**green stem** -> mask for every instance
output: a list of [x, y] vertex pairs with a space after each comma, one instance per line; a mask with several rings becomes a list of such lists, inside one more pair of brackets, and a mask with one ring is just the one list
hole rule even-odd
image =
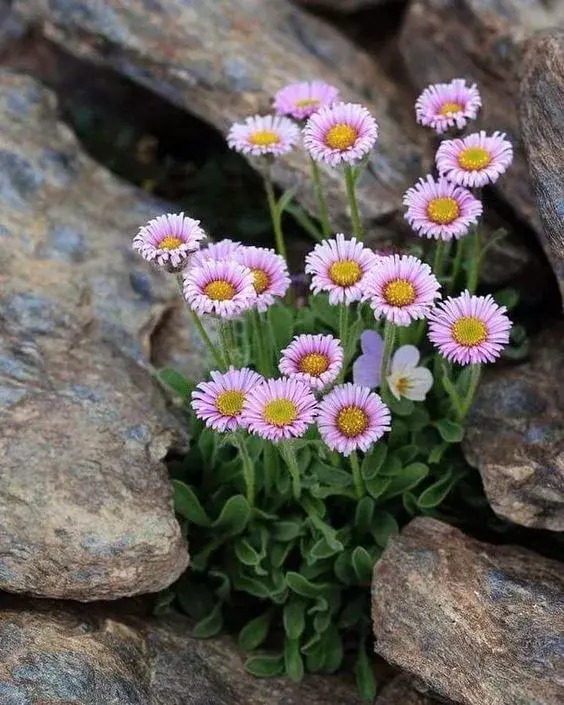
[[352, 230], [354, 235], [358, 240], [362, 240], [363, 236], [355, 190], [355, 175], [353, 169], [350, 165], [345, 165], [344, 170], [347, 195], [349, 205], [352, 224]]
[[467, 289], [471, 294], [475, 293], [478, 283], [481, 258], [481, 252], [480, 254], [481, 247], [479, 231], [477, 225], [472, 236], [473, 252], [467, 279]]
[[452, 267], [451, 280], [451, 292], [456, 290], [456, 286], [457, 280], [459, 275], [464, 253], [466, 238], [460, 238], [456, 243], [455, 255]]
[[383, 400], [386, 401], [388, 389], [387, 375], [394, 344], [395, 332], [395, 325], [391, 322], [387, 320], [384, 329], [384, 341], [380, 377], [380, 394]]
[[347, 343], [348, 323], [348, 312], [349, 308], [346, 302], [344, 301], [340, 304], [339, 323], [339, 335], [341, 343], [342, 349], [346, 352]]
[[259, 361], [259, 372], [264, 376], [268, 376], [270, 372], [270, 365], [268, 353], [266, 345], [266, 341], [263, 333], [264, 329], [260, 314], [256, 309], [253, 312], [253, 317]]
[[254, 505], [255, 491], [255, 481], [254, 466], [245, 444], [245, 440], [241, 432], [237, 431], [234, 435], [238, 449], [240, 453], [243, 466], [243, 472], [245, 481], [247, 501], [251, 507]]
[[455, 414], [457, 421], [461, 421], [464, 416], [463, 403], [461, 400], [455, 385], [451, 380], [449, 364], [442, 360], [441, 359], [440, 366], [442, 377], [443, 389], [446, 391]]
[[462, 420], [466, 417], [474, 399], [481, 375], [481, 364], [473, 364], [471, 367], [471, 375], [468, 390], [462, 405]]
[[225, 360], [225, 364], [228, 369], [232, 363], [231, 356], [229, 350], [229, 336], [228, 329], [229, 321], [219, 321], [219, 335], [220, 339], [223, 358]]
[[319, 219], [321, 223], [323, 235], [325, 239], [330, 237], [331, 233], [331, 229], [326, 201], [321, 182], [319, 167], [316, 161], [312, 158], [310, 158], [312, 178]]
[[357, 496], [358, 499], [361, 499], [365, 493], [364, 488], [364, 484], [362, 478], [361, 471], [357, 455], [354, 450], [350, 457], [350, 461], [352, 470], [353, 478]]
[[301, 480], [295, 450], [291, 441], [282, 441], [280, 446], [286, 463], [292, 479], [293, 496], [297, 499], [299, 499], [301, 492]]
[[436, 244], [433, 265], [433, 272], [437, 279], [441, 277], [443, 273], [443, 270], [446, 257], [450, 248], [450, 243], [445, 242], [441, 239], [439, 239]]
[[271, 178], [268, 172], [264, 177], [265, 188], [273, 227], [277, 253], [287, 260], [286, 250], [284, 240], [281, 223], [281, 215], [279, 212], [278, 206]]

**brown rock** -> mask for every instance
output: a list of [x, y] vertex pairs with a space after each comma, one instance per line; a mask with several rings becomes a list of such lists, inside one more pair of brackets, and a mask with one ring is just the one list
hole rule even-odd
[[476, 401], [467, 422], [464, 451], [469, 462], [480, 470], [490, 504], [495, 512], [519, 524], [558, 531], [564, 531], [564, 385], [562, 375], [562, 361], [564, 357], [564, 324], [558, 323], [532, 343], [532, 359], [518, 366], [492, 369], [480, 386]]
[[[543, 240], [541, 227], [535, 212], [535, 200], [520, 139], [519, 122], [519, 85], [518, 76], [522, 51], [522, 41], [540, 29], [564, 24], [564, 4], [557, 0], [550, 2], [535, 0], [525, 3], [518, 0], [415, 0], [409, 5], [400, 39], [400, 49], [410, 75], [418, 89], [423, 89], [427, 84], [449, 80], [454, 77], [463, 77], [479, 84], [484, 106], [479, 119], [475, 124], [475, 129], [498, 130], [506, 132], [516, 147], [514, 162], [505, 175], [499, 179], [495, 188], [514, 210], [517, 216], [533, 226]], [[564, 278], [560, 262], [548, 248], [547, 254], [559, 279], [561, 289], [564, 293]]]
[[[45, 33], [62, 46], [84, 58], [105, 62], [226, 133], [231, 123], [253, 113], [269, 111], [273, 94], [285, 84], [306, 78], [320, 78], [338, 85], [345, 100], [366, 103], [380, 123], [380, 139], [369, 166], [359, 183], [359, 198], [367, 226], [401, 209], [401, 195], [422, 173], [426, 147], [422, 149], [414, 134], [427, 146], [427, 136], [415, 129], [412, 104], [406, 105], [398, 89], [373, 62], [335, 29], [284, 0], [197, 0], [189, 3], [179, 0], [148, 4], [142, 0], [133, 0], [125, 6], [121, 0], [104, 0], [94, 3], [82, 0], [25, 0], [15, 2], [16, 9], [24, 18], [41, 23]], [[300, 150], [275, 162], [274, 177], [281, 187], [298, 186], [297, 196], [306, 207], [313, 208], [314, 202], [309, 176], [309, 162]], [[331, 211], [339, 226], [349, 230], [341, 173], [327, 168], [325, 178]]]
[[78, 705], [103, 705], [113, 703], [125, 705], [300, 705], [305, 701], [314, 705], [361, 705], [353, 685], [343, 684], [337, 677], [310, 677], [300, 686], [279, 678], [255, 679], [244, 672], [241, 659], [229, 639], [197, 640], [189, 637], [190, 625], [186, 618], [176, 615], [165, 620], [150, 620], [122, 615], [126, 605], [118, 613], [102, 608], [81, 609], [58, 603], [27, 603], [12, 601], [0, 614], [0, 695], [3, 705], [26, 705], [33, 702], [71, 703]]
[[564, 111], [564, 31], [556, 31], [535, 37], [529, 41], [523, 62], [520, 96], [520, 112], [523, 141], [537, 200], [537, 207], [546, 237], [559, 261], [561, 278], [564, 278]]
[[[162, 461], [176, 434], [174, 421], [169, 415], [148, 371], [138, 364], [151, 361], [155, 329], [164, 314], [177, 308], [175, 282], [143, 265], [130, 250], [131, 237], [138, 225], [165, 207], [123, 184], [86, 157], [67, 128], [58, 123], [52, 95], [31, 79], [5, 71], [0, 76], [0, 236], [6, 256], [0, 261], [0, 318], [2, 322], [0, 347], [0, 586], [3, 590], [84, 600], [105, 599], [159, 590], [173, 582], [186, 567], [188, 554], [172, 509], [170, 485]], [[199, 353], [186, 347], [171, 352], [187, 364]]]
[[374, 705], [438, 705], [438, 701], [432, 699], [428, 696], [421, 693], [415, 689], [412, 679], [404, 675], [397, 676], [382, 689], [375, 701]]
[[374, 570], [373, 591], [373, 620], [377, 653], [421, 680], [434, 692], [463, 705], [514, 705], [519, 702], [539, 705], [556, 705], [564, 700], [563, 663], [560, 645], [564, 628], [564, 569], [562, 565], [516, 547], [487, 545], [473, 540], [454, 528], [430, 518], [414, 519], [397, 537], [392, 538]]

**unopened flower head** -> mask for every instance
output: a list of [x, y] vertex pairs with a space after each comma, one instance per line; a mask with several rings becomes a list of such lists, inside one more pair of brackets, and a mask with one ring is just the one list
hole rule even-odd
[[491, 296], [475, 296], [466, 291], [456, 298], [449, 298], [439, 304], [429, 317], [429, 338], [445, 359], [464, 365], [494, 362], [508, 342], [511, 323], [507, 316], [505, 307], [497, 305]]
[[455, 184], [442, 177], [435, 180], [430, 174], [407, 191], [402, 202], [408, 206], [405, 217], [415, 231], [421, 236], [449, 241], [454, 238], [458, 239], [467, 234], [470, 226], [475, 225], [482, 213], [482, 203], [466, 189]]
[[288, 378], [276, 380], [270, 378], [253, 389], [244, 404], [241, 419], [243, 425], [251, 432], [267, 440], [276, 442], [286, 439], [302, 436], [313, 421], [317, 412], [317, 402], [307, 384], [297, 379]]
[[413, 401], [423, 401], [434, 383], [432, 373], [426, 368], [418, 365], [420, 357], [419, 349], [412, 345], [405, 345], [397, 349], [392, 358], [387, 381], [391, 392], [399, 400], [403, 397]]
[[346, 456], [358, 449], [366, 452], [372, 444], [382, 437], [384, 433], [390, 430], [391, 415], [389, 410], [378, 395], [367, 388], [348, 383], [336, 387], [321, 400], [317, 423], [321, 437], [328, 447]]
[[184, 267], [190, 254], [200, 246], [200, 241], [205, 238], [205, 234], [199, 225], [200, 221], [188, 217], [181, 214], [167, 214], [156, 217], [140, 228], [133, 241], [132, 247], [139, 251], [143, 258], [171, 271], [179, 271]]
[[280, 298], [285, 295], [290, 284], [290, 279], [285, 259], [270, 249], [254, 247], [240, 247], [235, 256], [236, 260], [241, 264], [251, 270], [254, 286], [257, 296], [254, 304], [259, 311], [264, 311], [275, 302], [276, 298]]
[[292, 117], [298, 120], [305, 120], [325, 106], [330, 106], [340, 98], [338, 89], [322, 81], [317, 81], [295, 83], [285, 86], [275, 95], [274, 106], [275, 112], [279, 115], [284, 115]]
[[203, 382], [198, 385], [192, 394], [192, 407], [197, 417], [205, 422], [207, 427], [220, 432], [236, 430], [240, 424], [240, 417], [244, 403], [251, 390], [264, 380], [262, 376], [248, 368], [236, 369], [231, 368], [228, 372], [211, 371], [211, 382]]
[[206, 247], [199, 250], [191, 255], [189, 261], [189, 266], [198, 267], [208, 260], [214, 260], [218, 261], [225, 260], [234, 260], [237, 252], [242, 247], [241, 243], [228, 239], [224, 239], [216, 243], [211, 243]]
[[488, 136], [484, 130], [470, 135], [461, 139], [447, 140], [441, 143], [436, 154], [436, 165], [439, 173], [457, 184], [471, 188], [482, 187], [488, 184], [495, 183], [511, 164], [513, 157], [513, 150], [512, 145], [503, 133], [495, 132]]
[[324, 241], [316, 245], [314, 249], [307, 255], [305, 272], [312, 275], [311, 289], [314, 293], [328, 292], [330, 304], [337, 304], [343, 302], [350, 303], [361, 299], [363, 291], [362, 285], [367, 275], [381, 258], [354, 238], [346, 240], [344, 234], [337, 234], [334, 239]]
[[338, 340], [332, 336], [320, 334], [316, 335], [304, 334], [295, 337], [291, 344], [283, 350], [279, 368], [280, 372], [284, 375], [302, 380], [313, 389], [320, 390], [334, 382], [342, 368], [343, 360], [343, 350]]
[[237, 316], [254, 305], [256, 294], [253, 282], [253, 275], [249, 269], [233, 261], [223, 261], [207, 260], [199, 267], [190, 268], [184, 275], [183, 288], [184, 297], [193, 310], [200, 315], [213, 313], [222, 318], [232, 318]]
[[435, 300], [439, 295], [440, 286], [430, 267], [417, 258], [409, 255], [400, 256], [394, 255], [383, 259], [368, 278], [364, 290], [365, 296], [369, 301], [376, 318], [382, 317], [399, 326], [406, 326], [416, 319], [426, 318]]
[[227, 139], [229, 147], [243, 154], [258, 156], [267, 155], [279, 156], [291, 151], [299, 140], [300, 132], [298, 126], [292, 121], [286, 117], [269, 115], [261, 116], [248, 117], [244, 123], [234, 123], [229, 131]]
[[310, 117], [303, 131], [304, 145], [314, 160], [324, 162], [332, 166], [336, 166], [342, 163], [354, 164], [360, 161], [373, 147], [378, 136], [378, 127], [376, 121], [365, 107], [358, 104], [342, 103], [337, 104], [323, 108]]
[[453, 127], [460, 129], [464, 128], [468, 121], [476, 118], [482, 103], [478, 89], [475, 83], [467, 87], [465, 79], [455, 79], [448, 83], [432, 84], [425, 89], [418, 98], [415, 105], [417, 122], [425, 126], [431, 127], [437, 134], [441, 134]]

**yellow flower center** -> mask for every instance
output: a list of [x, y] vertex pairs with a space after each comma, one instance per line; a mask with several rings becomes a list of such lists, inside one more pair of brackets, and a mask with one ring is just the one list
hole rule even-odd
[[169, 235], [160, 240], [157, 246], [159, 249], [170, 250], [175, 249], [180, 246], [183, 242], [180, 238], [173, 236]]
[[356, 141], [358, 134], [355, 128], [345, 123], [338, 123], [328, 130], [324, 138], [326, 145], [334, 149], [343, 151], [351, 147]]
[[300, 360], [298, 365], [299, 371], [315, 377], [319, 376], [327, 370], [329, 366], [329, 361], [327, 356], [319, 353], [310, 353], [303, 356]]
[[215, 402], [216, 409], [223, 415], [232, 416], [237, 416], [241, 412], [244, 400], [244, 393], [239, 390], [229, 390], [218, 395]]
[[416, 295], [415, 287], [413, 285], [410, 281], [403, 279], [396, 279], [389, 282], [384, 286], [383, 295], [388, 305], [396, 307], [401, 307], [409, 305], [415, 301]]
[[264, 270], [258, 269], [252, 269], [253, 279], [253, 283], [255, 290], [257, 294], [261, 294], [269, 288], [270, 282], [270, 278]]
[[225, 280], [215, 280], [208, 283], [204, 288], [205, 294], [211, 299], [218, 301], [223, 301], [232, 299], [236, 292], [235, 287], [229, 282]]
[[449, 101], [444, 102], [438, 112], [438, 114], [442, 116], [446, 116], [452, 113], [462, 112], [463, 107], [460, 103]]
[[459, 205], [455, 199], [448, 197], [441, 197], [430, 200], [427, 206], [427, 214], [430, 220], [437, 224], [448, 225], [458, 218], [460, 211]]
[[319, 105], [320, 103], [319, 99], [311, 98], [304, 99], [300, 99], [295, 102], [295, 107], [302, 108], [314, 107]]
[[329, 268], [328, 272], [329, 276], [333, 283], [343, 287], [354, 285], [362, 278], [362, 270], [358, 263], [352, 260], [342, 260], [333, 263]]
[[480, 170], [488, 166], [492, 159], [491, 154], [485, 149], [481, 147], [467, 147], [458, 154], [458, 163], [461, 168], [468, 171]]
[[280, 138], [278, 134], [270, 130], [259, 130], [249, 135], [248, 140], [250, 143], [256, 146], [269, 146], [280, 143]]
[[354, 438], [362, 434], [366, 429], [368, 425], [368, 416], [362, 408], [355, 406], [349, 406], [341, 409], [338, 413], [336, 421], [337, 427], [342, 434], [348, 438]]
[[463, 316], [456, 321], [452, 326], [451, 332], [454, 340], [459, 344], [465, 346], [472, 347], [480, 344], [486, 340], [488, 333], [487, 328], [483, 321], [474, 316]]
[[412, 387], [411, 380], [407, 377], [400, 377], [394, 380], [394, 385], [397, 392], [401, 396], [405, 396], [405, 393]]
[[269, 423], [278, 427], [282, 427], [291, 424], [295, 419], [297, 415], [297, 409], [295, 405], [291, 400], [282, 398], [283, 399], [276, 399], [269, 402], [264, 406], [262, 414], [264, 420]]

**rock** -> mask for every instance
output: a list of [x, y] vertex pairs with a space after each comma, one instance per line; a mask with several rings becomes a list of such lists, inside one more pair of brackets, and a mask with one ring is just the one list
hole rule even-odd
[[[2, 336], [0, 340], [0, 588], [8, 591], [84, 600], [106, 599], [162, 589], [176, 579], [188, 564], [186, 548], [172, 509], [171, 490], [162, 460], [177, 435], [176, 424], [165, 408], [162, 397], [144, 366], [150, 363], [160, 321], [178, 307], [174, 281], [148, 268], [130, 250], [131, 237], [138, 225], [165, 208], [94, 164], [81, 150], [72, 134], [56, 120], [56, 105], [51, 94], [29, 78], [10, 72], [0, 72], [0, 234], [4, 255], [0, 263]], [[186, 362], [198, 356], [198, 351], [179, 348], [170, 354]]]
[[439, 705], [437, 701], [417, 691], [414, 686], [413, 681], [408, 677], [404, 675], [399, 675], [392, 679], [381, 691], [375, 701], [374, 705]]
[[83, 608], [48, 602], [36, 603], [13, 601], [0, 612], [0, 651], [3, 655], [0, 667], [0, 693], [3, 705], [27, 705], [42, 702], [83, 705], [243, 705], [298, 705], [305, 702], [315, 705], [361, 705], [353, 686], [345, 684], [335, 677], [310, 677], [300, 686], [279, 678], [255, 679], [244, 672], [241, 659], [229, 639], [198, 640], [191, 638], [189, 621], [179, 615], [161, 620], [124, 616], [125, 605], [119, 613], [91, 606], [86, 613]]
[[398, 2], [398, 0], [297, 0], [297, 2], [305, 7], [321, 7], [333, 11], [346, 13], [350, 13], [376, 6], [380, 6], [392, 2]]
[[492, 368], [480, 386], [476, 400], [468, 419], [463, 448], [468, 461], [480, 471], [488, 499], [494, 511], [516, 523], [531, 527], [564, 531], [564, 386], [562, 375], [562, 361], [564, 357], [564, 324], [559, 322], [533, 341], [531, 359], [518, 366]]
[[564, 103], [564, 31], [554, 31], [545, 35], [539, 35], [529, 41], [521, 69], [520, 112], [523, 141], [537, 200], [537, 208], [546, 237], [555, 254], [555, 263], [559, 261], [559, 277], [564, 280], [564, 116], [561, 108]]
[[[416, 128], [411, 104], [407, 106], [399, 89], [371, 59], [336, 30], [285, 0], [217, 0], [212, 3], [202, 0], [168, 0], [164, 2], [133, 0], [125, 5], [119, 0], [101, 0], [93, 4], [87, 0], [16, 0], [15, 9], [27, 20], [40, 23], [46, 35], [80, 57], [105, 63], [215, 126], [225, 134], [231, 123], [253, 113], [270, 111], [273, 94], [285, 84], [306, 78], [321, 78], [340, 87], [344, 99], [366, 103], [380, 123], [380, 138], [370, 163], [359, 184], [360, 207], [368, 226], [400, 210], [402, 193], [421, 175], [430, 158], [426, 136]], [[297, 196], [306, 207], [313, 209], [314, 201], [309, 176], [309, 163], [304, 154], [297, 151], [275, 162], [273, 176], [281, 187], [298, 187]], [[349, 231], [344, 189], [339, 171], [326, 169], [325, 178], [331, 210], [338, 226]]]
[[516, 547], [487, 545], [467, 537], [457, 529], [430, 518], [416, 518], [396, 537], [392, 538], [374, 570], [373, 587], [373, 621], [377, 653], [425, 683], [431, 691], [462, 705], [513, 705], [517, 704], [556, 705], [564, 700], [562, 637], [564, 630], [564, 568], [561, 564]]
[[564, 276], [560, 261], [547, 246], [535, 209], [535, 201], [521, 142], [519, 126], [519, 87], [518, 80], [523, 40], [537, 31], [564, 23], [564, 4], [560, 2], [547, 2], [536, 0], [524, 3], [519, 0], [414, 0], [408, 7], [400, 39], [400, 50], [409, 73], [419, 91], [430, 83], [441, 82], [456, 77], [463, 77], [478, 84], [482, 95], [484, 107], [475, 125], [476, 129], [506, 131], [516, 148], [514, 161], [511, 167], [495, 186], [496, 190], [511, 207], [518, 218], [534, 227], [541, 239], [564, 292]]

